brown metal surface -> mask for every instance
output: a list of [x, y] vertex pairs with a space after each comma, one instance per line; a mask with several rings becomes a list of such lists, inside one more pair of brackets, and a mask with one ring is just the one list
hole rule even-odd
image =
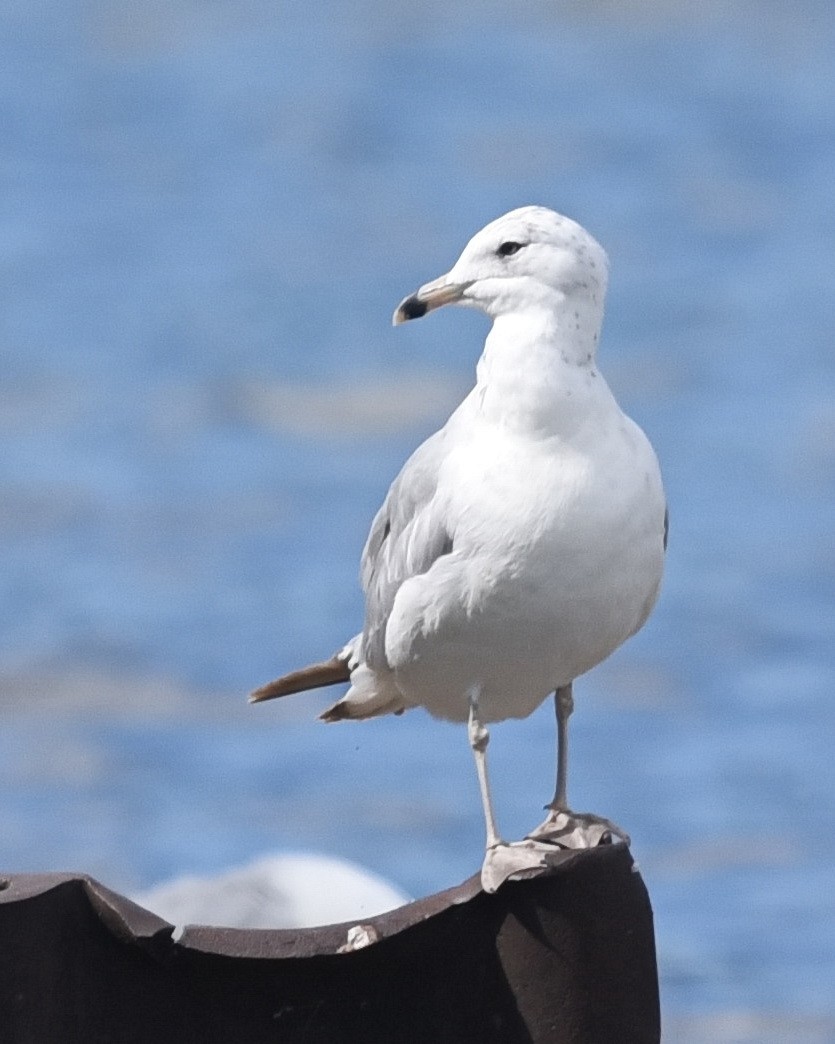
[[503, 885], [494, 896], [482, 892], [477, 876], [459, 886], [362, 923], [300, 930], [247, 930], [191, 926], [174, 942], [172, 926], [87, 877], [68, 874], [10, 875], [0, 895], [0, 1041], [27, 1044], [169, 1042], [279, 1042], [291, 1044], [440, 1044], [471, 1041], [479, 1044], [654, 1043], [660, 1039], [657, 978], [651, 910], [646, 890], [626, 847], [620, 844], [577, 852], [544, 876]]

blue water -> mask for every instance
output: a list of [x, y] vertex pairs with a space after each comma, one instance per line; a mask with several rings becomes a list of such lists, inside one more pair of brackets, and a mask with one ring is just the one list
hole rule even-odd
[[[579, 5], [288, 3], [35, 2], [0, 10], [0, 633], [2, 862], [10, 869], [85, 869], [117, 889], [140, 888], [182, 871], [208, 872], [274, 849], [310, 847], [362, 861], [418, 895], [455, 883], [477, 869], [483, 826], [464, 731], [415, 714], [365, 725], [325, 728], [314, 720], [327, 695], [250, 709], [244, 693], [277, 673], [331, 652], [360, 625], [357, 561], [370, 518], [405, 455], [441, 422], [468, 385], [487, 325], [481, 316], [450, 310], [394, 331], [388, 321], [399, 298], [448, 268], [471, 233], [508, 208], [538, 201], [580, 219], [609, 249], [613, 273], [600, 363], [621, 401], [652, 437], [662, 459], [671, 505], [671, 543], [663, 598], [645, 631], [577, 686], [571, 789], [575, 804], [607, 814], [628, 828], [655, 907], [666, 1019], [682, 1039], [835, 1040], [835, 294], [835, 26], [827, 2]], [[531, 827], [552, 787], [553, 730], [548, 706], [525, 722], [496, 727], [491, 752], [501, 826], [509, 836]], [[739, 1013], [779, 1029], [734, 1036], [697, 1027]]]

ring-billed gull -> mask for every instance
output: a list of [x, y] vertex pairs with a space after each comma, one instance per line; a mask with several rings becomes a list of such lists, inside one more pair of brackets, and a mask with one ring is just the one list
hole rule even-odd
[[[416, 450], [393, 483], [372, 524], [360, 564], [366, 607], [363, 630], [331, 659], [284, 676], [252, 693], [253, 702], [350, 680], [348, 693], [321, 715], [325, 721], [366, 718], [421, 706], [438, 718], [466, 722], [477, 769], [488, 835], [481, 880], [491, 892], [507, 877], [546, 866], [556, 850], [597, 844], [614, 834], [629, 839], [605, 818], [570, 812], [566, 795], [568, 717], [573, 709], [572, 682], [607, 657], [645, 623], [658, 595], [666, 545], [667, 511], [658, 462], [645, 433], [621, 411], [597, 367], [596, 356], [607, 283], [607, 257], [600, 245], [577, 223], [544, 207], [519, 208], [492, 222], [472, 238], [449, 273], [421, 287], [396, 308], [395, 326], [451, 303], [482, 309], [493, 321], [477, 370], [476, 385], [443, 427]], [[555, 693], [557, 724], [557, 785], [546, 820], [523, 841], [508, 844], [500, 838], [493, 812], [486, 769], [487, 723], [527, 716], [551, 693]]]

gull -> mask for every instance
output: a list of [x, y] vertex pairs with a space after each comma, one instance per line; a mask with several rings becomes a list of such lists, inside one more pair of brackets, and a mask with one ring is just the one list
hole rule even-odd
[[313, 852], [283, 852], [262, 856], [245, 865], [229, 868], [213, 875], [186, 874], [160, 883], [131, 897], [133, 901], [178, 926], [190, 924], [243, 928], [303, 928], [377, 916], [408, 903], [412, 899], [403, 890], [369, 870], [349, 861]]
[[[492, 320], [473, 388], [444, 425], [413, 453], [391, 486], [371, 526], [360, 564], [366, 611], [362, 630], [330, 659], [287, 674], [251, 693], [253, 703], [338, 682], [351, 682], [347, 693], [321, 715], [323, 720], [363, 719], [423, 706], [432, 716], [466, 724], [475, 761], [486, 828], [486, 847], [481, 876], [485, 891], [495, 891], [505, 879], [536, 874], [556, 862], [555, 853], [629, 837], [605, 817], [572, 812], [567, 801], [568, 720], [573, 708], [573, 681], [600, 663], [644, 624], [658, 596], [666, 548], [667, 508], [657, 457], [644, 432], [622, 412], [595, 362], [608, 278], [608, 257], [593, 237], [575, 221], [539, 205], [509, 211], [474, 235], [450, 271], [403, 300], [394, 313], [394, 325], [419, 318], [448, 303], [480, 309]], [[553, 692], [557, 723], [556, 787], [544, 822], [520, 841], [508, 843], [501, 838], [493, 809], [487, 769], [488, 723], [528, 716]]]

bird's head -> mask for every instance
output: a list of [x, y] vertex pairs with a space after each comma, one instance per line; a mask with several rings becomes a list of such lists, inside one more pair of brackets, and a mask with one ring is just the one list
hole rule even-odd
[[458, 304], [481, 309], [494, 319], [502, 315], [531, 308], [554, 309], [569, 297], [602, 309], [606, 289], [608, 264], [605, 252], [593, 237], [573, 220], [544, 207], [528, 206], [511, 211], [490, 223], [472, 238], [451, 270], [439, 278], [422, 286], [399, 304], [392, 319], [395, 325], [417, 318], [445, 304]]

